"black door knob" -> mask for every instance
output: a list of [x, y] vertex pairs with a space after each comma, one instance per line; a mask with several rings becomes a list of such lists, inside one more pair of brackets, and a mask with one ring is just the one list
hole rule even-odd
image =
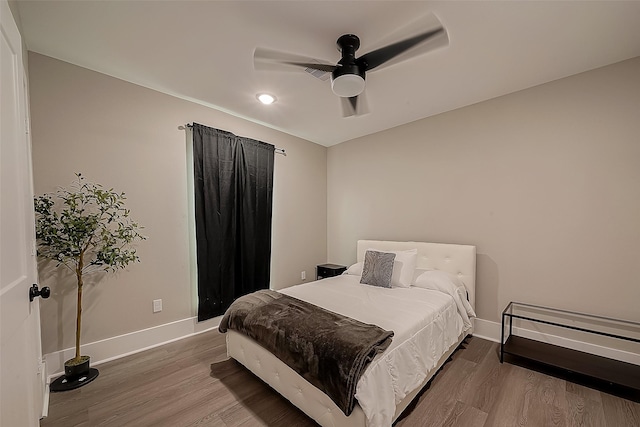
[[31, 288], [29, 290], [29, 298], [32, 302], [35, 297], [40, 296], [44, 299], [48, 298], [49, 297], [51, 292], [49, 287], [43, 287], [40, 291], [37, 284], [33, 284]]

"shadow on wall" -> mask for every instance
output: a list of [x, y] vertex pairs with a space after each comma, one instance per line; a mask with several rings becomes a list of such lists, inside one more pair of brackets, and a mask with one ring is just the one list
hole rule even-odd
[[[41, 328], [43, 334], [52, 332], [51, 322], [55, 323], [56, 338], [54, 343], [56, 349], [64, 349], [65, 335], [75, 336], [75, 327], [77, 304], [77, 279], [74, 272], [52, 260], [38, 258], [38, 274], [40, 287], [47, 286], [51, 287], [51, 296], [47, 302], [40, 301], [41, 321]], [[95, 285], [106, 276], [106, 271], [96, 271], [89, 277], [85, 278], [83, 295], [96, 292]], [[93, 298], [90, 303], [83, 306], [83, 311], [89, 311], [97, 302], [98, 298]], [[66, 324], [64, 320], [68, 318], [72, 319]], [[51, 349], [42, 349], [45, 354]], [[82, 297], [84, 303], [86, 298]]]
[[[65, 298], [68, 294], [76, 291], [76, 286], [71, 286], [75, 281], [75, 276], [71, 270], [60, 266], [53, 260], [39, 258], [38, 261], [38, 271], [40, 286], [49, 286], [51, 289], [51, 294], [49, 302], [41, 302], [41, 321], [44, 335], [48, 330], [44, 325], [52, 320], [52, 312], [51, 305], [55, 305], [57, 319], [62, 319]], [[57, 340], [56, 345], [61, 348], [64, 336], [63, 322], [59, 320], [56, 325], [57, 329], [56, 338]], [[44, 353], [48, 349], [43, 349]]]
[[476, 312], [479, 318], [491, 321], [499, 321], [499, 314], [502, 309], [499, 305], [499, 299], [498, 292], [500, 283], [498, 267], [496, 263], [491, 257], [486, 254], [477, 253], [476, 258]]

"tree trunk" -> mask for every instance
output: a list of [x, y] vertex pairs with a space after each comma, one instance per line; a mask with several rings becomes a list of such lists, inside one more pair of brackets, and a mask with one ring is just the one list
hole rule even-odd
[[84, 265], [84, 259], [83, 261], [84, 252], [80, 252], [78, 263], [76, 267], [77, 285], [77, 308], [76, 331], [76, 347], [75, 358], [78, 362], [80, 359], [80, 345], [81, 325], [82, 305], [82, 301], [83, 281], [82, 272]]

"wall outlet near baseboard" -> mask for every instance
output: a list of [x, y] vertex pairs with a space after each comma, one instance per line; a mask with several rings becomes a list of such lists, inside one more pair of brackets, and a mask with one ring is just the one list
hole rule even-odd
[[157, 300], [153, 300], [153, 313], [161, 312], [162, 310], [162, 299], [155, 299]]
[[302, 271], [301, 274], [301, 280], [306, 280], [306, 271]]

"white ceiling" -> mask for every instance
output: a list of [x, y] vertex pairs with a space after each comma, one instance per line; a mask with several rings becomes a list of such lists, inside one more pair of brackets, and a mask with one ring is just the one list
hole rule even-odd
[[[207, 105], [326, 146], [331, 145], [605, 65], [640, 56], [640, 1], [469, 1], [446, 2], [350, 1], [31, 1], [19, 0], [18, 9], [28, 49], [153, 89]], [[449, 46], [367, 74], [366, 94], [371, 112], [365, 116], [342, 118], [338, 98], [331, 92], [330, 81], [321, 81], [304, 72], [254, 71], [253, 52], [256, 47], [275, 49], [335, 63], [340, 58], [334, 42], [342, 34], [353, 33], [361, 37], [360, 57], [392, 32], [430, 12], [436, 13], [449, 33]], [[271, 106], [260, 105], [255, 98], [258, 92], [272, 92], [279, 100]]]

